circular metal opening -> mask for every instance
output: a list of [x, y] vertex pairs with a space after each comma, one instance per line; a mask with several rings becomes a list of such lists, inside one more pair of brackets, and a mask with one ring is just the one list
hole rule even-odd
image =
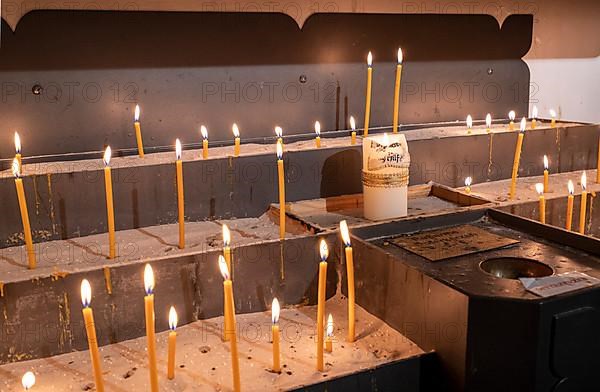
[[480, 263], [480, 268], [484, 271], [499, 278], [512, 279], [540, 277], [549, 276], [553, 274], [553, 269], [549, 266], [538, 261], [524, 258], [510, 257], [504, 257], [500, 258], [494, 258], [486, 260]]

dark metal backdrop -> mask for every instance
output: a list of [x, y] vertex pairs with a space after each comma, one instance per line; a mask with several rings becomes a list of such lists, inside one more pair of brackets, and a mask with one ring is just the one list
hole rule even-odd
[[148, 148], [169, 145], [179, 136], [184, 143], [199, 142], [199, 124], [207, 124], [212, 141], [231, 140], [231, 122], [240, 124], [243, 139], [271, 136], [275, 123], [283, 126], [287, 135], [310, 132], [313, 122], [318, 119], [326, 130], [345, 128], [348, 116], [353, 113], [362, 127], [367, 51], [373, 51], [375, 61], [374, 76], [372, 126], [390, 125], [397, 46], [404, 48], [405, 60], [400, 118], [405, 124], [464, 119], [469, 114], [482, 119], [488, 111], [498, 119], [514, 108], [520, 116], [526, 114], [529, 97], [529, 70], [521, 58], [530, 49], [533, 19], [531, 15], [508, 16], [500, 29], [496, 18], [484, 15], [314, 14], [300, 30], [292, 18], [282, 14], [256, 13], [109, 12], [105, 11], [33, 11], [22, 19], [14, 34], [3, 21], [0, 57], [1, 104], [0, 158], [9, 159], [13, 153], [12, 139], [14, 130], [21, 132], [26, 156], [100, 151], [107, 142], [115, 149], [135, 148], [135, 139], [132, 130], [134, 104], [141, 104], [145, 144]]

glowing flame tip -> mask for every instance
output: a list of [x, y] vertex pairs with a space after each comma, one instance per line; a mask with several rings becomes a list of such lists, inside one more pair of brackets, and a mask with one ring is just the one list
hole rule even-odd
[[350, 116], [350, 126], [352, 131], [355, 131], [356, 129], [356, 124], [355, 120], [353, 116]]
[[87, 308], [90, 305], [91, 301], [91, 286], [88, 280], [87, 279], [83, 279], [81, 283], [81, 297], [83, 306]]
[[488, 113], [486, 116], [486, 120], [485, 118], [487, 128], [490, 128], [492, 124], [492, 119], [491, 114]]
[[320, 256], [322, 261], [326, 261], [329, 255], [329, 252], [327, 244], [325, 240], [323, 238], [320, 243], [319, 250], [320, 248]]
[[153, 293], [155, 282], [153, 270], [149, 263], [145, 265], [144, 274], [144, 283], [146, 294], [149, 295]]
[[203, 139], [208, 139], [208, 131], [206, 127], [207, 126], [201, 125], [200, 129]]
[[465, 182], [465, 186], [470, 187], [472, 184], [472, 177], [466, 177]]
[[227, 225], [225, 224], [223, 224], [222, 229], [223, 243], [225, 247], [228, 247], [230, 245], [231, 237], [230, 231]]
[[520, 123], [520, 130], [521, 132], [525, 132], [526, 128], [526, 126], [527, 122], [525, 117], [523, 117]]
[[543, 183], [536, 183], [535, 187], [537, 192], [540, 196], [543, 195], [544, 191], [544, 187]]
[[177, 137], [175, 145], [176, 147], [176, 156], [177, 160], [180, 160], [182, 156], [182, 148], [180, 140]]
[[538, 117], [538, 109], [536, 105], [534, 105], [532, 109], [532, 118], [535, 119]]
[[110, 146], [107, 146], [103, 157], [103, 161], [105, 166], [109, 166], [112, 154], [112, 151]]
[[316, 121], [314, 125], [314, 129], [317, 136], [320, 136], [321, 132], [321, 125], [319, 121]]
[[139, 122], [140, 116], [140, 106], [138, 105], [136, 105], [134, 115], [134, 120], [135, 122]]
[[510, 110], [512, 111], [509, 111], [508, 116], [510, 120], [510, 121], [514, 121], [516, 117], [516, 114], [514, 110]]
[[19, 135], [18, 132], [15, 132], [14, 135], [14, 141], [16, 153], [19, 154], [21, 153], [21, 140]]
[[278, 138], [281, 138], [282, 136], [283, 131], [282, 127], [278, 126], [276, 126], [275, 129], [275, 133]]
[[568, 191], [570, 195], [573, 195], [575, 190], [574, 188], [574, 184], [572, 180], [569, 180], [568, 183]]
[[22, 385], [25, 390], [29, 390], [35, 385], [36, 379], [36, 378], [33, 372], [29, 371], [23, 375], [22, 380]]
[[236, 123], [235, 122], [232, 126], [232, 131], [235, 138], [238, 138], [240, 136], [240, 132], [238, 127]]
[[272, 322], [273, 324], [277, 324], [279, 320], [280, 312], [280, 306], [279, 302], [277, 298], [274, 298], [272, 302]]
[[466, 124], [468, 129], [472, 128], [473, 124], [473, 120], [471, 115], [468, 115], [466, 119]]
[[403, 53], [401, 48], [398, 48], [397, 58], [398, 64], [402, 64], [403, 60]]
[[342, 220], [341, 222], [340, 220], [340, 231], [343, 241], [347, 248], [351, 246], [351, 242], [347, 222], [346, 220]]
[[549, 112], [550, 115], [552, 119], [556, 118], [556, 111], [554, 109], [550, 109]]
[[585, 191], [587, 187], [587, 176], [585, 170], [582, 174], [581, 178], [581, 182], [582, 190]]
[[333, 323], [333, 319], [332, 314], [329, 314], [327, 322], [327, 329], [326, 331], [327, 337], [331, 338], [333, 335], [334, 327]]
[[373, 61], [373, 56], [371, 52], [369, 51], [367, 58], [367, 65], [370, 67], [372, 67]]
[[549, 161], [547, 155], [544, 155], [543, 159], [544, 169], [547, 170], [548, 170], [549, 166]]
[[169, 312], [169, 328], [173, 331], [177, 328], [178, 320], [178, 316], [176, 311], [174, 307], [172, 306], [171, 305]]

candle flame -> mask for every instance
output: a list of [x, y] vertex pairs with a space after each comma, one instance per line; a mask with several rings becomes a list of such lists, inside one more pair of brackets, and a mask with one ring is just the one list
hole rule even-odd
[[85, 308], [89, 307], [91, 302], [91, 286], [88, 280], [87, 279], [83, 279], [81, 283], [81, 295], [82, 303]]
[[178, 316], [176, 311], [174, 307], [172, 306], [170, 307], [169, 316], [169, 328], [173, 331], [175, 331], [177, 327], [178, 321]]
[[488, 113], [486, 116], [485, 122], [486, 120], [486, 126], [487, 128], [491, 128], [492, 122], [492, 118], [490, 114]]
[[465, 185], [466, 187], [470, 187], [472, 183], [472, 176], [471, 178], [470, 176], [465, 178]]
[[276, 151], [277, 157], [280, 161], [282, 159], [283, 151], [283, 147], [281, 142], [279, 140], [276, 144]]
[[139, 105], [136, 104], [134, 115], [134, 120], [135, 122], [139, 122], [140, 116], [140, 109]]
[[180, 140], [177, 137], [175, 145], [176, 146], [175, 151], [176, 149], [176, 158], [177, 160], [181, 160], [182, 154], [182, 148]]
[[326, 333], [327, 337], [331, 338], [333, 335], [334, 327], [333, 323], [333, 319], [332, 314], [329, 314], [327, 322], [327, 326]]
[[367, 63], [368, 67], [371, 67], [373, 62], [373, 57], [371, 52], [369, 51], [367, 58]]
[[516, 117], [516, 114], [514, 110], [510, 110], [512, 111], [509, 111], [508, 116], [511, 121], [514, 121]]
[[112, 152], [112, 151], [110, 146], [107, 146], [103, 157], [103, 161], [105, 166], [109, 166], [111, 158]]
[[232, 126], [232, 131], [235, 138], [239, 138], [240, 134], [238, 126], [234, 123]]
[[386, 132], [385, 134], [384, 132], [383, 137], [382, 144], [387, 147], [389, 144], [389, 138]]
[[568, 191], [570, 195], [573, 195], [574, 193], [574, 184], [572, 180], [569, 180], [568, 183]]
[[15, 132], [14, 135], [14, 141], [16, 153], [19, 154], [21, 153], [21, 140], [19, 135], [18, 132]]
[[398, 64], [402, 64], [403, 60], [403, 53], [401, 48], [398, 48], [397, 58]]
[[554, 109], [550, 109], [549, 112], [550, 115], [552, 119], [556, 118], [556, 111]]
[[543, 183], [536, 183], [535, 187], [537, 192], [540, 196], [542, 196], [544, 192], [544, 187]]
[[281, 138], [282, 136], [283, 130], [280, 126], [276, 126], [275, 129], [275, 133], [278, 138]]
[[230, 245], [231, 237], [230, 231], [227, 225], [225, 224], [223, 224], [222, 229], [222, 234], [224, 247], [228, 247]]
[[538, 109], [536, 105], [534, 105], [532, 109], [532, 118], [535, 119], [538, 117]]
[[523, 117], [520, 123], [520, 130], [521, 132], [525, 132], [526, 128], [526, 123], [527, 125], [526, 119], [527, 118]]
[[219, 255], [218, 262], [221, 274], [224, 280], [228, 280], [230, 279], [229, 270], [225, 259], [223, 255]]
[[321, 132], [321, 125], [319, 121], [316, 121], [314, 125], [314, 129], [317, 136], [320, 136]]
[[341, 222], [340, 220], [340, 231], [343, 241], [347, 248], [351, 246], [351, 242], [347, 222], [346, 220], [342, 220]]
[[544, 155], [543, 159], [544, 169], [547, 170], [548, 170], [549, 166], [549, 161], [547, 155]]
[[471, 129], [473, 124], [473, 120], [471, 115], [468, 115], [466, 119], [466, 122], [467, 128]]
[[584, 171], [581, 177], [581, 182], [582, 190], [585, 191], [587, 187], [587, 176], [585, 171]]
[[35, 375], [30, 371], [28, 371], [23, 375], [22, 380], [22, 385], [25, 390], [29, 390], [35, 385], [36, 379]]
[[153, 270], [149, 263], [145, 265], [144, 274], [144, 283], [146, 294], [149, 295], [153, 293], [155, 282]]
[[321, 261], [326, 261], [329, 255], [329, 252], [327, 244], [325, 240], [323, 239], [322, 239], [319, 246], [320, 250], [320, 253]]
[[21, 176], [21, 172], [19, 162], [17, 158], [14, 158], [12, 164], [12, 171], [13, 175], [15, 178], [19, 178]]
[[350, 126], [352, 131], [355, 131], [356, 129], [356, 124], [355, 120], [353, 116], [350, 116]]
[[201, 125], [200, 129], [203, 139], [208, 139], [208, 132], [206, 126], [202, 125]]
[[272, 302], [272, 322], [273, 324], [277, 324], [279, 320], [280, 312], [280, 306], [279, 302], [277, 298], [274, 298]]

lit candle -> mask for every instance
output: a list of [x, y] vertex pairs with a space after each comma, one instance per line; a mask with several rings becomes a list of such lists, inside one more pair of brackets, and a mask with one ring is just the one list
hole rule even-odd
[[522, 149], [523, 139], [525, 134], [526, 122], [526, 118], [522, 118], [520, 126], [520, 130], [517, 141], [516, 146], [515, 152], [512, 172], [512, 176], [510, 190], [510, 200], [514, 199], [516, 192], [516, 183]]
[[25, 391], [29, 390], [35, 385], [36, 379], [35, 375], [30, 371], [28, 371], [23, 375], [22, 380], [22, 385]]
[[29, 218], [26, 198], [24, 190], [23, 181], [21, 178], [20, 166], [16, 157], [13, 159], [12, 169], [15, 179], [15, 183], [20, 211], [24, 233], [25, 242], [28, 259], [28, 269], [36, 269], [36, 256], [33, 244], [32, 235]]
[[574, 185], [573, 183], [570, 179], [568, 182], [568, 191], [569, 193], [567, 201], [567, 205], [566, 226], [566, 230], [571, 231], [572, 225], [573, 214], [574, 198]]
[[178, 322], [178, 316], [175, 308], [171, 305], [169, 313], [169, 324], [170, 332], [168, 338], [168, 353], [167, 376], [169, 380], [174, 379], [175, 375], [175, 364], [176, 346], [177, 334], [176, 330]]
[[370, 117], [371, 103], [372, 80], [372, 76], [373, 72], [372, 65], [373, 57], [371, 52], [369, 52], [367, 58], [367, 63], [368, 67], [367, 72], [366, 100], [365, 105], [364, 130], [364, 136], [368, 135]]
[[201, 129], [201, 132], [203, 140], [202, 145], [203, 143], [203, 159], [207, 159], [209, 155], [208, 154], [208, 149], [209, 145], [208, 138], [208, 133], [207, 128], [203, 125], [202, 125], [200, 131]]
[[19, 166], [19, 172], [23, 173], [22, 172], [22, 164], [21, 145], [21, 141], [18, 132], [14, 133], [15, 155], [15, 159], [17, 159]]
[[471, 115], [468, 115], [466, 119], [467, 133], [471, 135], [473, 123], [473, 120]]
[[541, 223], [545, 224], [545, 208], [546, 204], [544, 194], [544, 185], [541, 183], [537, 183], [535, 186], [537, 192], [539, 196], [539, 219]]
[[513, 131], [514, 129], [514, 121], [516, 117], [516, 115], [515, 111], [511, 110], [508, 115], [509, 117], [510, 122], [509, 123], [509, 130]]
[[139, 120], [140, 118], [140, 109], [139, 105], [136, 105], [135, 109], [134, 118], [134, 125], [135, 131], [139, 157], [143, 158], [144, 156], [144, 150], [142, 138], [141, 127]]
[[219, 267], [224, 280], [223, 284], [224, 290], [224, 301], [228, 304], [225, 318], [231, 319], [230, 326], [226, 331], [229, 340], [231, 344], [230, 349], [231, 354], [232, 372], [234, 391], [240, 391], [241, 387], [240, 385], [239, 362], [237, 344], [236, 328], [234, 308], [234, 301], [232, 284], [226, 262], [221, 254], [219, 257]]
[[325, 349], [327, 352], [331, 353], [333, 347], [332, 342], [334, 326], [333, 325], [333, 319], [331, 314], [329, 314], [327, 322], [326, 332]]
[[555, 128], [556, 126], [556, 111], [554, 109], [550, 109], [549, 112], [551, 119], [551, 128]]
[[579, 234], [585, 234], [585, 227], [587, 211], [587, 178], [585, 170], [581, 177], [581, 185], [582, 189], [580, 209]]
[[326, 295], [326, 286], [327, 268], [328, 248], [326, 242], [322, 239], [320, 243], [320, 253], [321, 261], [319, 264], [318, 291], [317, 325], [317, 371], [324, 371], [324, 361], [323, 354], [324, 344], [324, 319]]
[[278, 126], [276, 126], [275, 129], [276, 138], [276, 143], [281, 143], [283, 147], [283, 141], [282, 134], [283, 136], [283, 131], [282, 127]]
[[316, 121], [314, 125], [315, 135], [316, 133], [315, 141], [316, 147], [319, 148], [321, 147], [321, 137], [320, 139], [321, 131], [321, 126], [319, 121]]
[[469, 194], [471, 193], [472, 177], [466, 177], [465, 180], [465, 191], [468, 195]]
[[340, 231], [345, 247], [345, 254], [347, 274], [348, 308], [348, 336], [347, 338], [348, 342], [355, 342], [355, 282], [354, 273], [353, 252], [348, 227], [346, 220], [342, 220], [340, 223]]
[[491, 132], [492, 118], [490, 114], [488, 113], [486, 116], [485, 123], [486, 121], [486, 129], [487, 133], [489, 133]]
[[397, 62], [395, 84], [394, 92], [393, 123], [393, 133], [398, 133], [399, 107], [400, 89], [401, 83], [402, 69], [403, 53], [400, 47], [397, 54]]
[[547, 155], [544, 155], [543, 159], [544, 169], [544, 181], [543, 179], [544, 193], [550, 192], [549, 191], [549, 163]]
[[182, 148], [180, 140], [176, 138], [176, 179], [177, 185], [178, 207], [179, 236], [179, 249], [185, 249], [185, 229], [184, 206], [184, 185], [183, 181], [182, 154]]
[[234, 136], [234, 155], [235, 157], [239, 156], [240, 152], [240, 134], [238, 126], [234, 123], [232, 127], [232, 131]]
[[538, 110], [536, 105], [534, 105], [532, 109], [532, 114], [531, 129], [536, 129], [537, 122]]
[[90, 308], [91, 298], [91, 287], [88, 280], [84, 279], [81, 284], [81, 297], [83, 305], [83, 313], [84, 323], [87, 335], [88, 343], [92, 364], [94, 375], [96, 390], [100, 392], [104, 392], [104, 385], [102, 375], [101, 365], [95, 326], [92, 309]]
[[156, 356], [155, 327], [154, 295], [153, 293], [155, 281], [153, 271], [150, 265], [146, 263], [144, 273], [144, 282], [146, 295], [144, 299], [145, 301], [145, 321], [147, 341], [148, 360], [150, 375], [151, 392], [158, 392], [158, 378]]
[[273, 364], [272, 371], [277, 372], [281, 372], [280, 359], [280, 331], [278, 323], [279, 319], [280, 311], [280, 306], [277, 298], [274, 298], [272, 302], [272, 330], [273, 352]]
[[356, 143], [356, 125], [355, 120], [353, 116], [350, 116], [351, 135], [351, 145], [355, 145]]
[[279, 224], [280, 239], [283, 240], [285, 236], [286, 228], [285, 229], [286, 219], [285, 192], [285, 184], [284, 167], [284, 163], [282, 158], [283, 152], [283, 147], [281, 142], [277, 142], [277, 161], [278, 173], [279, 195], [280, 215], [279, 213], [280, 226]]
[[[222, 228], [223, 244], [223, 257], [227, 267], [228, 275], [231, 275], [230, 271], [232, 271], [231, 264], [231, 251], [230, 244], [231, 236], [230, 231], [227, 225], [223, 224]], [[227, 316], [229, 303], [226, 301], [224, 301], [224, 326], [223, 337], [226, 342], [228, 339], [227, 330], [231, 328], [230, 321]]]
[[113, 260], [116, 256], [115, 235], [114, 210], [113, 200], [112, 177], [110, 164], [111, 156], [111, 149], [109, 145], [105, 151], [103, 159], [104, 164], [105, 192], [106, 196], [107, 218], [109, 241], [109, 258]]

